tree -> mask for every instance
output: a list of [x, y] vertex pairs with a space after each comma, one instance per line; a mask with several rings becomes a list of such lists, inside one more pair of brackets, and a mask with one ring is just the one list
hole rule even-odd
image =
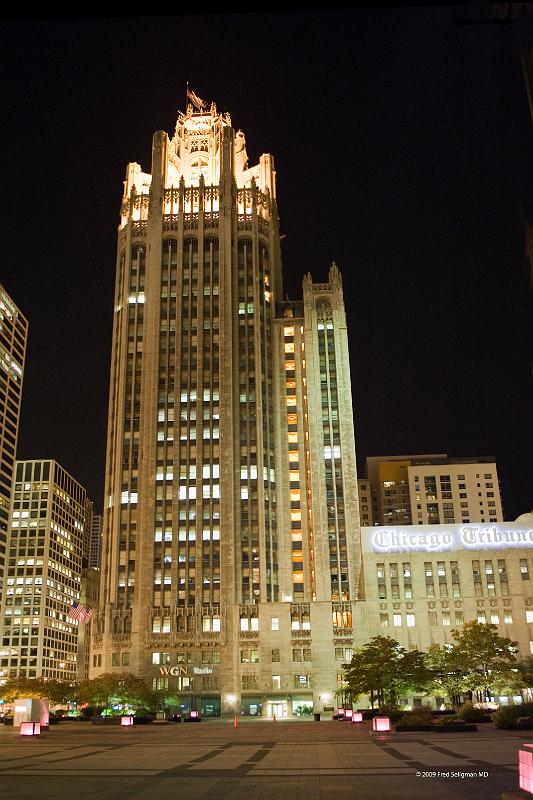
[[17, 698], [24, 698], [43, 699], [48, 700], [50, 705], [55, 705], [64, 704], [76, 699], [80, 684], [76, 681], [54, 679], [34, 678], [30, 678], [23, 676], [9, 678], [2, 687], [1, 692], [4, 699], [10, 702]]
[[491, 688], [496, 689], [507, 687], [512, 683], [513, 670], [517, 664], [516, 655], [518, 651], [518, 644], [507, 638], [499, 636], [496, 625], [492, 624], [482, 624], [475, 621], [464, 624], [463, 629], [451, 631], [454, 643], [451, 653], [451, 658], [456, 672], [462, 674], [465, 687], [469, 692], [477, 692], [481, 699], [485, 699], [489, 696]]
[[143, 679], [130, 673], [105, 673], [92, 680], [87, 680], [80, 686], [80, 701], [94, 704], [107, 706], [113, 703], [120, 705], [148, 705], [152, 702], [153, 696], [151, 690]]
[[455, 706], [460, 705], [460, 695], [467, 690], [467, 688], [462, 670], [456, 662], [455, 655], [452, 645], [442, 646], [435, 644], [430, 646], [424, 657], [427, 668], [431, 676], [431, 686], [434, 694], [440, 694], [450, 698], [450, 699]]
[[355, 651], [350, 664], [343, 667], [345, 680], [353, 695], [369, 694], [372, 708], [376, 699], [379, 705], [386, 703], [392, 707], [396, 707], [399, 695], [424, 689], [429, 679], [429, 674], [425, 664], [423, 654], [417, 650], [408, 651], [395, 640], [389, 637], [374, 637], [364, 646]]
[[525, 690], [527, 701], [531, 702], [533, 699], [533, 656], [529, 656], [516, 664], [521, 683], [521, 690]]

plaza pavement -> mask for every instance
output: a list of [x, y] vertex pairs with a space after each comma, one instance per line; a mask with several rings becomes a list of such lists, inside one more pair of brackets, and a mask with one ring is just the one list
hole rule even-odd
[[230, 720], [205, 720], [200, 723], [137, 726], [129, 728], [65, 721], [34, 738], [20, 736], [18, 729], [0, 725], [0, 792], [4, 800], [71, 800], [125, 800], [317, 800], [463, 800], [499, 800], [503, 792], [518, 791], [517, 753], [521, 743], [533, 740], [533, 735], [480, 726], [477, 733], [463, 734], [407, 733], [373, 736], [366, 722], [363, 726], [342, 722], [240, 720], [237, 729]]

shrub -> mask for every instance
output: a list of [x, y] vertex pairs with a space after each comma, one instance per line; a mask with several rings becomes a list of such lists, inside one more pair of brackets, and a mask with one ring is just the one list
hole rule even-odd
[[155, 716], [155, 712], [152, 711], [147, 708], [142, 707], [135, 709], [134, 715], [139, 718], [144, 717], [148, 717], [152, 716], [153, 717]]
[[522, 703], [524, 704], [516, 705], [500, 706], [493, 716], [493, 720], [498, 728], [505, 729], [509, 729], [513, 728], [516, 722], [520, 717], [533, 715], [533, 703]]
[[398, 724], [410, 726], [422, 726], [431, 724], [432, 712], [430, 706], [422, 706], [411, 711], [404, 713], [398, 721]]
[[389, 717], [392, 724], [396, 724], [399, 720], [405, 713], [401, 709], [391, 708], [387, 706], [382, 706], [375, 712], [374, 716], [385, 717]]
[[85, 706], [80, 708], [80, 713], [81, 719], [86, 720], [90, 720], [95, 716], [99, 716], [103, 710], [103, 706]]
[[[432, 724], [438, 726], [444, 726], [457, 723], [458, 719], [457, 715], [453, 714], [449, 714], [447, 715], [442, 715], [438, 717], [434, 718]], [[464, 722], [463, 720], [460, 722]]]
[[459, 709], [457, 713], [458, 717], [466, 722], [482, 722], [488, 719], [490, 716], [484, 709], [476, 707], [471, 701], [466, 701]]

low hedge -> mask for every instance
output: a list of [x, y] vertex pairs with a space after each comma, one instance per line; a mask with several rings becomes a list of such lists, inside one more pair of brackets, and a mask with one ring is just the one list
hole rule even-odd
[[493, 714], [493, 720], [498, 728], [505, 729], [510, 729], [514, 728], [516, 723], [519, 718], [533, 715], [533, 703], [522, 703], [524, 704], [514, 705], [502, 706]]

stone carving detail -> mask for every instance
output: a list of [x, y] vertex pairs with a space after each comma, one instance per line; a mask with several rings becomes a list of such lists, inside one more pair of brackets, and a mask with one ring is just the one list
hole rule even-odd
[[317, 318], [324, 321], [330, 319], [331, 319], [332, 312], [331, 305], [329, 301], [330, 300], [322, 299], [316, 302], [316, 308]]
[[164, 215], [163, 220], [163, 230], [166, 231], [173, 230], [177, 230], [178, 226], [178, 214], [167, 214], [169, 215]]
[[147, 225], [146, 221], [137, 221], [132, 223], [132, 237], [142, 237], [146, 236]]

